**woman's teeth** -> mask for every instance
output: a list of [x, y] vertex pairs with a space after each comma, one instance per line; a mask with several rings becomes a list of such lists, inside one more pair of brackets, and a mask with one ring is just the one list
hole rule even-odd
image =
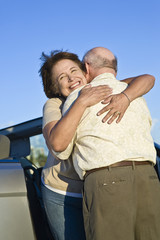
[[80, 82], [77, 82], [69, 87], [72, 88], [70, 89], [74, 88], [80, 84]]

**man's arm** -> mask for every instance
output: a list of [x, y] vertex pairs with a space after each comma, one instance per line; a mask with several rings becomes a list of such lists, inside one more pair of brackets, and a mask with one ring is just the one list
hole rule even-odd
[[108, 104], [108, 105], [104, 107], [101, 111], [99, 111], [97, 115], [100, 115], [105, 112], [108, 111], [107, 115], [104, 117], [102, 121], [105, 122], [109, 119], [108, 124], [111, 124], [117, 118], [116, 122], [119, 123], [123, 117], [125, 112], [127, 109], [130, 103], [131, 102], [135, 99], [145, 94], [150, 91], [153, 87], [155, 82], [155, 77], [151, 75], [147, 74], [145, 74], [137, 77], [129, 78], [120, 81], [123, 81], [127, 83], [128, 83], [128, 87], [123, 91], [123, 93], [112, 95], [106, 98], [107, 99], [102, 102], [102, 104]]

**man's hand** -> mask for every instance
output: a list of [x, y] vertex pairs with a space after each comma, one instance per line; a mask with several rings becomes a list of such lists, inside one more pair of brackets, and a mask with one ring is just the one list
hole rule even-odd
[[112, 95], [108, 97], [103, 101], [102, 100], [102, 104], [109, 104], [103, 108], [97, 114], [98, 116], [108, 111], [108, 112], [104, 118], [101, 120], [104, 122], [108, 121], [106, 122], [109, 124], [111, 124], [117, 118], [116, 123], [119, 123], [123, 117], [125, 112], [130, 104], [128, 100], [124, 95], [123, 93]]

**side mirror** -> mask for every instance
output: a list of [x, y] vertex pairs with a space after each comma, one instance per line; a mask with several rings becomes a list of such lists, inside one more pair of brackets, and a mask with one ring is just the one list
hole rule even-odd
[[10, 154], [10, 141], [8, 137], [4, 135], [0, 135], [0, 159], [2, 159], [9, 158]]

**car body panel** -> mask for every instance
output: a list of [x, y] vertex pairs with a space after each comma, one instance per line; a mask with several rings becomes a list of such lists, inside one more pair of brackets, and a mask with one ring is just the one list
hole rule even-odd
[[9, 240], [19, 239], [28, 240], [32, 240], [36, 239], [35, 236], [32, 223], [30, 214], [26, 187], [23, 168], [22, 168], [20, 163], [6, 163], [2, 162], [0, 165], [0, 210], [1, 214], [0, 223], [0, 239]]

